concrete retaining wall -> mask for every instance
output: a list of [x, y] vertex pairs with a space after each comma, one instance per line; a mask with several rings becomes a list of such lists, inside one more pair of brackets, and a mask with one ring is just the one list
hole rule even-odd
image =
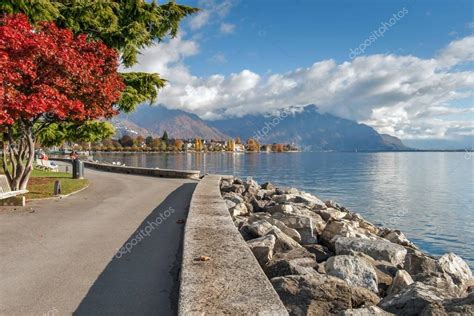
[[[287, 311], [251, 251], [235, 226], [220, 192], [219, 184], [221, 177], [216, 175], [210, 175], [203, 178], [196, 187], [191, 202], [185, 230], [182, 266], [180, 280], [179, 315], [229, 314], [234, 315], [288, 315]], [[205, 256], [211, 258], [206, 261], [200, 261], [199, 256]]]
[[[169, 178], [178, 178], [195, 179], [199, 179], [200, 174], [200, 170], [182, 170], [160, 169], [146, 168], [138, 167], [122, 166], [92, 162], [84, 161], [84, 166], [88, 168], [105, 171], [120, 173], [140, 175]], [[71, 159], [59, 158], [51, 158], [51, 160], [63, 161], [64, 162], [71, 162]]]

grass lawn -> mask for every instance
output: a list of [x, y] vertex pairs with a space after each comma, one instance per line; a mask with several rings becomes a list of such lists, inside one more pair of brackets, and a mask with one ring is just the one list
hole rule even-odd
[[[72, 175], [68, 173], [44, 171], [35, 169], [33, 171], [29, 181], [27, 189], [29, 192], [26, 196], [27, 200], [37, 199], [44, 198], [53, 197], [54, 189], [54, 184], [56, 180], [59, 180], [61, 184], [61, 194], [64, 195], [77, 191], [87, 186], [89, 180], [85, 179], [71, 179]], [[0, 173], [4, 173], [2, 171], [0, 168]]]
[[43, 198], [52, 197], [54, 192], [54, 185], [55, 181], [59, 180], [61, 184], [61, 194], [65, 195], [79, 190], [85, 187], [88, 183], [88, 179], [71, 179], [72, 175], [68, 173], [56, 172], [44, 171], [35, 169], [32, 173], [31, 177], [29, 181], [27, 189], [30, 191], [26, 196], [27, 200]]

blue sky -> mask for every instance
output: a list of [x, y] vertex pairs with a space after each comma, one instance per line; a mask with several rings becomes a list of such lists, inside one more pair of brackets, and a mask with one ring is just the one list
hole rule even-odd
[[299, 0], [288, 1], [276, 0], [183, 0], [177, 2], [202, 8], [201, 12], [185, 20], [177, 37], [143, 50], [138, 63], [132, 70], [158, 73], [168, 80], [168, 84], [160, 93], [158, 102], [169, 108], [186, 110], [207, 119], [258, 113], [274, 113], [285, 108], [300, 108], [309, 104], [316, 104], [320, 111], [370, 125], [380, 132], [396, 136], [404, 140], [416, 142], [451, 141], [466, 147], [472, 147], [474, 138], [474, 29], [472, 1], [414, 1], [369, 0], [357, 1], [341, 0], [321, 1]]
[[[356, 47], [384, 22], [405, 7], [409, 12], [394, 27], [385, 32], [384, 36], [364, 52], [368, 54], [409, 54], [424, 58], [429, 58], [455, 38], [462, 38], [472, 33], [473, 29], [469, 27], [472, 22], [473, 10], [473, 1], [369, 1], [365, 0], [359, 1], [348, 0], [340, 1], [329, 0], [325, 1], [298, 0], [294, 1], [271, 0], [233, 1], [228, 14], [221, 19], [216, 13], [210, 22], [197, 30], [193, 30], [187, 22], [185, 29], [191, 35], [201, 38], [202, 47], [199, 55], [189, 59], [188, 63], [193, 73], [202, 76], [218, 73], [226, 74], [248, 68], [259, 73], [272, 72], [284, 72], [300, 67], [309, 66], [318, 60], [331, 59], [341, 62], [349, 60], [349, 49]], [[232, 24], [235, 28], [231, 34], [224, 34], [219, 30], [222, 23]], [[193, 6], [207, 8], [205, 2], [193, 1], [180, 1]], [[222, 56], [225, 60], [213, 59], [212, 56]]]

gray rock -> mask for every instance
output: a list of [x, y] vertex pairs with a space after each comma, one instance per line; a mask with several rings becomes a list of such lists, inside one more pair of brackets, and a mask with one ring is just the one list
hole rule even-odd
[[273, 285], [288, 311], [290, 315], [325, 315], [334, 314], [339, 311], [348, 309], [352, 307], [351, 294], [351, 290], [347, 283], [337, 278], [325, 275], [315, 273], [313, 274], [284, 276], [271, 279]]
[[278, 213], [288, 214], [292, 214], [293, 212], [293, 206], [289, 204], [276, 204], [278, 205], [271, 206], [266, 208], [265, 211], [271, 214]]
[[388, 316], [395, 315], [390, 313], [389, 313], [376, 306], [372, 306], [368, 307], [354, 309], [351, 309], [343, 311], [338, 314], [340, 316]]
[[373, 293], [363, 288], [352, 288], [345, 282], [337, 278], [323, 274], [315, 273], [302, 275], [292, 275], [270, 279], [273, 285], [291, 316], [292, 315], [324, 315], [335, 314], [347, 309], [360, 307], [363, 305], [369, 306], [377, 304], [379, 298]]
[[273, 257], [273, 251], [275, 244], [276, 240], [275, 236], [271, 235], [267, 235], [262, 237], [248, 241], [246, 241], [255, 256], [262, 267], [266, 265]]
[[347, 213], [346, 213], [334, 208], [329, 208], [325, 209], [315, 210], [315, 213], [319, 214], [322, 218], [322, 219], [326, 221], [326, 222], [330, 220], [338, 220], [342, 219], [346, 217]]
[[434, 258], [427, 255], [417, 250], [408, 248], [404, 263], [404, 269], [413, 277], [420, 273], [424, 273], [443, 272], [438, 262]]
[[234, 203], [234, 204], [238, 204], [244, 202], [244, 200], [240, 195], [235, 193], [236, 192], [226, 192], [228, 193], [224, 193], [223, 196], [222, 196], [225, 201], [230, 201]]
[[254, 213], [249, 219], [250, 224], [251, 223], [255, 221], [263, 219], [273, 225], [280, 229], [281, 231], [293, 239], [297, 242], [301, 242], [301, 237], [300, 233], [296, 230], [285, 225], [285, 223], [279, 220], [272, 217], [267, 213]]
[[444, 271], [451, 276], [455, 284], [464, 290], [466, 290], [468, 286], [472, 284], [473, 279], [472, 272], [469, 266], [462, 258], [458, 256], [453, 253], [449, 253], [444, 255], [438, 259], [438, 263], [443, 271]]
[[255, 212], [263, 212], [268, 203], [269, 202], [265, 200], [251, 199], [250, 202], [251, 206], [252, 205], [254, 213]]
[[393, 280], [391, 285], [388, 289], [387, 291], [387, 295], [391, 295], [399, 293], [401, 291], [408, 286], [414, 282], [409, 273], [404, 270], [398, 270], [398, 271]]
[[274, 226], [264, 220], [258, 220], [248, 225], [248, 230], [256, 237], [261, 237], [268, 234], [274, 227]]
[[323, 201], [312, 195], [305, 192], [300, 192], [300, 194], [296, 194], [292, 202], [297, 203], [303, 204], [313, 209], [317, 210], [326, 209], [327, 207]]
[[314, 255], [310, 253], [303, 248], [296, 248], [288, 252], [276, 254], [270, 262], [265, 266], [263, 268], [268, 277], [271, 278], [288, 275], [301, 275], [315, 272], [315, 268], [318, 266]]
[[433, 272], [431, 273], [427, 273], [417, 274], [414, 278], [414, 282], [421, 282], [425, 284], [439, 289], [443, 291], [447, 296], [456, 297], [460, 297], [465, 295], [466, 289], [462, 285], [456, 284], [452, 277], [448, 273], [442, 272]]
[[303, 248], [300, 244], [284, 233], [278, 228], [272, 225], [272, 229], [267, 233], [274, 235], [276, 238], [275, 251], [278, 252], [284, 252], [292, 250], [296, 248]]
[[316, 214], [312, 214], [312, 216], [301, 216], [289, 214], [279, 213], [275, 213], [272, 217], [276, 218], [285, 224], [285, 225], [298, 231], [301, 237], [301, 243], [307, 244], [310, 243], [316, 243], [318, 239], [317, 240], [317, 235], [321, 233], [326, 225], [324, 221]]
[[375, 240], [347, 237], [338, 237], [335, 242], [335, 250], [336, 254], [352, 254], [356, 252], [362, 252], [375, 259], [387, 261], [395, 265], [403, 264], [407, 251], [404, 247], [385, 240]]
[[390, 232], [384, 236], [382, 237], [393, 243], [395, 243], [403, 246], [408, 247], [415, 249], [417, 249], [417, 247], [411, 242], [410, 242], [402, 232], [398, 230], [395, 230]]
[[321, 243], [327, 246], [331, 250], [335, 250], [335, 237], [350, 237], [369, 238], [362, 233], [358, 229], [359, 227], [357, 222], [353, 222], [346, 220], [330, 220], [321, 235]]
[[245, 203], [240, 203], [235, 206], [229, 209], [230, 214], [234, 217], [236, 216], [245, 215], [249, 213], [249, 211]]
[[373, 266], [372, 266], [365, 260], [357, 256], [342, 255], [338, 255], [328, 259], [325, 265], [325, 269], [327, 274], [337, 277], [347, 282], [351, 286], [364, 287], [378, 294], [378, 280], [376, 272]]
[[303, 244], [303, 247], [311, 253], [315, 255], [315, 258], [318, 263], [324, 262], [325, 261], [334, 255], [328, 248], [322, 245], [318, 244]]
[[419, 282], [414, 282], [397, 294], [387, 296], [377, 305], [386, 311], [400, 315], [421, 315], [423, 311], [430, 308], [430, 306], [440, 304], [444, 299], [453, 298], [441, 288], [439, 288]]

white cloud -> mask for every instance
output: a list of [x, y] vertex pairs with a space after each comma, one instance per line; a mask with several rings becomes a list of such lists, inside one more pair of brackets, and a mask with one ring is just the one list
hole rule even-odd
[[230, 34], [234, 32], [235, 30], [235, 26], [234, 24], [226, 23], [222, 23], [220, 26], [220, 32], [226, 34]]
[[140, 59], [141, 64], [133, 70], [158, 72], [170, 82], [160, 93], [159, 102], [171, 108], [178, 108], [196, 113], [202, 117], [211, 119], [224, 116], [238, 116], [250, 113], [267, 112], [291, 106], [317, 105], [321, 111], [369, 124], [379, 131], [407, 139], [438, 138], [452, 138], [463, 135], [474, 135], [474, 104], [466, 105], [465, 100], [472, 100], [474, 93], [474, 70], [458, 71], [454, 66], [463, 64], [473, 59], [474, 45], [473, 36], [454, 41], [441, 50], [435, 58], [424, 59], [413, 56], [387, 55], [382, 54], [363, 56], [339, 64], [332, 60], [319, 61], [310, 66], [284, 73], [267, 75], [245, 70], [228, 75], [214, 75], [207, 77], [193, 76], [183, 62], [184, 58], [198, 53], [198, 43], [179, 37], [144, 51]]
[[[189, 24], [192, 30], [197, 30], [203, 27], [212, 21], [219, 21], [226, 17], [229, 13], [231, 9], [235, 4], [233, 0], [226, 0], [222, 1], [212, 0], [202, 0], [198, 2], [198, 7], [203, 9], [201, 11], [191, 18]], [[234, 28], [235, 27], [231, 24], [222, 23], [220, 30], [224, 33], [232, 33]], [[222, 25], [225, 25], [223, 30]]]
[[451, 42], [448, 46], [441, 51], [437, 58], [439, 62], [441, 67], [450, 67], [460, 63], [464, 62], [474, 61], [474, 36], [469, 36], [462, 39]]
[[209, 20], [211, 16], [211, 12], [206, 10], [202, 10], [204, 11], [201, 11], [191, 18], [189, 23], [191, 28], [191, 29], [196, 30], [201, 28], [208, 23]]

